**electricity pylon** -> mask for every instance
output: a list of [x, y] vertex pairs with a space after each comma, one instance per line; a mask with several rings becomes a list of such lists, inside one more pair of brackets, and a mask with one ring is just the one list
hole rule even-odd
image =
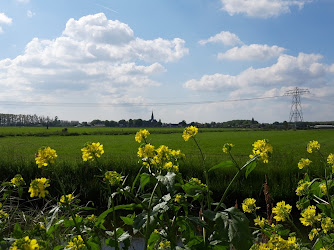
[[303, 116], [300, 98], [301, 95], [306, 94], [311, 92], [307, 89], [303, 89], [296, 87], [292, 90], [290, 90], [286, 91], [284, 95], [287, 96], [292, 96], [292, 102], [290, 114], [290, 123], [293, 122], [294, 122], [295, 126], [296, 129], [297, 126], [297, 122], [303, 122]]

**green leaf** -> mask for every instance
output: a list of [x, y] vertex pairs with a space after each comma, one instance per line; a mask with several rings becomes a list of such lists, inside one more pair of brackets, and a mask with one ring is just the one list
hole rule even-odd
[[164, 176], [160, 175], [157, 177], [158, 181], [159, 181], [164, 185], [166, 186], [168, 191], [174, 190], [173, 189], [173, 188], [175, 181], [176, 174], [173, 172], [169, 172]]
[[235, 165], [233, 162], [234, 161], [225, 161], [223, 162], [222, 162], [212, 167], [208, 170], [209, 172], [216, 169], [221, 168], [231, 167]]
[[155, 248], [155, 247], [159, 241], [161, 237], [160, 234], [154, 233], [153, 232], [148, 240], [148, 245], [147, 249], [150, 250], [156, 249]]
[[14, 238], [18, 239], [23, 237], [23, 233], [21, 228], [19, 224], [17, 222], [14, 227], [13, 236]]
[[246, 179], [250, 173], [256, 168], [257, 164], [257, 163], [255, 160], [253, 161], [246, 167], [246, 171], [245, 175]]
[[144, 188], [150, 181], [150, 175], [146, 173], [142, 173], [144, 174], [141, 174], [140, 178], [140, 182], [141, 190], [144, 190]]
[[142, 205], [133, 204], [133, 203], [131, 204], [119, 205], [114, 207], [114, 209], [112, 208], [109, 209], [100, 214], [100, 216], [98, 216], [96, 223], [96, 225], [102, 222], [108, 215], [110, 213], [117, 210], [134, 210], [136, 208], [140, 208], [141, 206]]
[[120, 217], [126, 225], [132, 225], [133, 223], [134, 218], [130, 217], [126, 217], [122, 216]]

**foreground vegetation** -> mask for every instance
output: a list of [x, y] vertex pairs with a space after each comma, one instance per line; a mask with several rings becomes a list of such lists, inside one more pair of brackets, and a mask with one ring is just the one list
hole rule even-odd
[[[1, 236], [1, 247], [13, 249], [100, 249], [104, 245], [128, 250], [133, 236], [139, 236], [144, 240], [144, 249], [228, 249], [232, 246], [237, 249], [332, 249], [334, 245], [334, 224], [333, 191], [334, 153], [325, 154], [322, 146], [316, 141], [310, 141], [304, 153], [312, 158], [303, 158], [293, 167], [299, 171], [301, 178], [293, 192], [299, 197], [296, 207], [283, 200], [274, 205], [268, 183], [264, 185], [265, 206], [261, 210], [256, 199], [252, 197], [244, 198], [239, 210], [237, 205], [227, 208], [225, 199], [232, 193], [233, 183], [250, 177], [260, 168], [268, 164], [275, 149], [266, 139], [256, 140], [252, 145], [254, 149], [247, 151], [247, 160], [241, 163], [236, 160], [233, 150], [238, 147], [229, 142], [223, 144], [219, 149], [230, 158], [208, 168], [205, 167], [206, 161], [201, 145], [197, 128], [192, 126], [185, 129], [182, 136], [185, 142], [194, 146], [198, 152], [203, 181], [196, 177], [184, 176], [179, 172], [184, 153], [170, 148], [165, 145], [155, 146], [150, 139], [150, 133], [146, 130], [140, 130], [135, 137], [136, 142], [140, 145], [137, 151], [139, 170], [132, 180], [116, 171], [106, 169], [101, 160], [105, 155], [105, 148], [100, 142], [86, 143], [81, 150], [82, 172], [96, 172], [95, 176], [108, 198], [103, 207], [98, 211], [92, 203], [81, 204], [78, 190], [74, 188], [69, 192], [65, 188], [65, 182], [59, 177], [58, 154], [52, 147], [40, 147], [34, 158], [35, 176], [28, 182], [22, 176], [20, 172], [7, 182], [3, 182], [0, 216]], [[225, 190], [215, 198], [210, 173], [216, 173], [227, 168], [236, 169]], [[301, 210], [299, 221], [293, 220], [292, 211]], [[312, 169], [317, 167], [319, 175], [314, 178]], [[297, 221], [306, 228], [302, 230], [296, 225]], [[56, 187], [57, 192], [49, 192], [52, 186]], [[91, 186], [88, 180], [84, 185]], [[72, 175], [72, 181], [77, 177]]]

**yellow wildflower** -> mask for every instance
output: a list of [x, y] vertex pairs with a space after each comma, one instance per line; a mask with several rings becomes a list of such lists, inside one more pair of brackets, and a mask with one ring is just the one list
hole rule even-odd
[[311, 226], [318, 221], [322, 220], [321, 219], [321, 214], [317, 215], [316, 214], [316, 207], [313, 205], [309, 206], [301, 213], [302, 218], [301, 216], [300, 220], [301, 222], [304, 226]]
[[308, 153], [312, 153], [314, 149], [315, 150], [319, 150], [320, 149], [320, 145], [318, 141], [312, 140], [314, 141], [310, 141], [307, 146], [307, 151]]
[[16, 174], [14, 178], [11, 179], [11, 183], [12, 183], [14, 187], [18, 187], [26, 184], [23, 178], [20, 174]]
[[8, 213], [4, 212], [1, 208], [0, 213], [0, 220], [8, 218]]
[[85, 246], [84, 242], [81, 236], [82, 235], [78, 235], [78, 236], [73, 238], [72, 241], [69, 242], [66, 247], [72, 249], [72, 250], [76, 250], [83, 249]]
[[319, 231], [322, 229], [319, 228], [313, 228], [308, 235], [309, 238], [312, 242], [314, 238], [319, 235]]
[[144, 140], [145, 141], [148, 136], [149, 135], [150, 135], [149, 131], [145, 129], [142, 130], [142, 129], [138, 131], [135, 136], [135, 140], [139, 143], [140, 143]]
[[301, 180], [298, 182], [298, 186], [296, 190], [296, 195], [299, 196], [304, 195], [305, 193], [305, 192], [309, 186], [310, 182], [308, 181]]
[[256, 210], [260, 208], [261, 207], [256, 207], [256, 203], [255, 205], [256, 200], [253, 198], [247, 198], [243, 201], [242, 206], [242, 208], [245, 213], [252, 213], [256, 211]]
[[233, 144], [229, 143], [225, 143], [222, 150], [224, 153], [228, 154], [234, 146]]
[[93, 214], [90, 215], [86, 217], [88, 219], [86, 220], [93, 221], [94, 221], [98, 218]]
[[138, 151], [137, 153], [138, 157], [143, 158], [152, 158], [154, 157], [155, 147], [153, 145], [149, 144], [145, 144], [143, 147], [139, 147]]
[[76, 198], [71, 194], [69, 194], [65, 196], [63, 195], [61, 196], [60, 201], [61, 204], [67, 204], [72, 203], [70, 202]]
[[323, 218], [321, 222], [321, 226], [323, 230], [323, 231], [326, 235], [328, 232], [329, 231], [334, 228], [334, 225], [332, 219], [330, 217], [326, 217], [324, 218]]
[[261, 160], [265, 163], [268, 163], [268, 160], [271, 155], [273, 151], [273, 149], [271, 145], [269, 144], [268, 140], [264, 139], [262, 140], [258, 140], [252, 144], [253, 148], [253, 154], [248, 157], [252, 158], [258, 155], [260, 159]]
[[44, 178], [37, 178], [30, 183], [30, 186], [28, 192], [31, 192], [30, 197], [37, 197], [37, 195], [40, 199], [42, 197], [44, 198], [46, 194], [50, 193], [46, 190], [45, 189], [50, 186], [49, 181], [49, 179], [47, 179], [43, 177]]
[[182, 196], [181, 194], [177, 194], [175, 197], [174, 201], [177, 203], [180, 203]]
[[299, 162], [298, 163], [298, 167], [299, 169], [303, 169], [305, 167], [310, 165], [311, 161], [308, 159], [301, 158]]
[[86, 161], [93, 160], [96, 158], [100, 158], [103, 153], [104, 155], [103, 145], [98, 142], [96, 143], [87, 143], [84, 148], [81, 149], [82, 153], [82, 157], [83, 161]]
[[319, 185], [320, 189], [322, 193], [322, 194], [326, 195], [327, 193], [327, 188], [325, 183], [323, 183]]
[[285, 204], [285, 201], [281, 201], [276, 204], [276, 208], [275, 206], [272, 210], [272, 213], [276, 215], [274, 217], [276, 221], [285, 221], [288, 217], [291, 211], [292, 207], [291, 205], [287, 204]]
[[205, 188], [207, 187], [207, 185], [202, 183], [201, 180], [200, 180], [197, 178], [191, 178], [189, 181], [189, 183], [193, 185], [197, 185]]
[[257, 217], [258, 218], [254, 219], [254, 224], [259, 226], [260, 228], [264, 228], [264, 227], [268, 222], [265, 218], [257, 216]]
[[188, 126], [190, 127], [186, 127], [183, 132], [183, 135], [182, 136], [185, 141], [188, 141], [190, 138], [195, 137], [195, 136], [198, 132], [198, 128], [194, 126]]
[[57, 158], [57, 155], [55, 150], [50, 148], [51, 147], [42, 147], [44, 148], [40, 148], [37, 153], [35, 159], [36, 163], [38, 166], [40, 168], [44, 166], [49, 166], [47, 165], [52, 164], [54, 163], [56, 158]]
[[164, 169], [169, 172], [171, 171], [174, 172], [178, 172], [179, 170], [178, 166], [177, 165], [173, 165], [173, 164], [172, 162], [168, 162], [164, 164], [163, 169]]
[[21, 249], [28, 250], [38, 250], [40, 249], [38, 243], [36, 239], [29, 239], [29, 236], [26, 236], [26, 237], [19, 239], [15, 240], [15, 241], [10, 248], [10, 250], [17, 250]]
[[115, 171], [108, 171], [105, 173], [105, 177], [104, 179], [108, 181], [111, 186], [113, 186], [118, 185], [121, 181], [122, 183], [123, 179], [121, 175]]
[[166, 250], [171, 249], [171, 246], [170, 241], [163, 241], [159, 243], [159, 245], [158, 249], [161, 250]]

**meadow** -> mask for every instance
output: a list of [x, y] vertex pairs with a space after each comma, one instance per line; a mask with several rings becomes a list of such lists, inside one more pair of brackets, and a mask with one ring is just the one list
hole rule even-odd
[[[18, 172], [29, 178], [36, 174], [34, 158], [38, 149], [43, 146], [49, 146], [57, 151], [58, 157], [56, 164], [65, 183], [69, 181], [68, 189], [77, 189], [89, 178], [81, 172], [86, 167], [81, 158], [81, 149], [86, 142], [100, 142], [104, 147], [105, 153], [98, 162], [104, 169], [121, 171], [123, 175], [127, 175], [132, 180], [140, 167], [137, 155], [138, 144], [133, 138], [139, 128], [101, 128], [89, 127], [69, 128], [67, 133], [62, 132], [63, 128], [27, 127], [1, 127], [0, 132], [0, 157], [1, 179], [9, 179]], [[222, 146], [226, 143], [231, 143], [235, 145], [232, 152], [237, 161], [241, 163], [247, 160], [252, 149], [252, 143], [259, 139], [268, 139], [273, 146], [274, 150], [272, 158], [269, 164], [262, 164], [247, 180], [243, 175], [235, 182], [229, 197], [239, 196], [243, 197], [250, 196], [258, 198], [263, 197], [262, 188], [266, 174], [272, 194], [275, 199], [282, 199], [293, 200], [295, 196], [294, 191], [297, 183], [300, 178], [297, 166], [299, 159], [308, 156], [305, 149], [307, 143], [311, 140], [319, 140], [325, 153], [329, 153], [334, 147], [334, 130], [299, 130], [277, 131], [217, 129], [200, 129], [197, 139], [205, 157], [205, 165], [207, 169], [225, 160], [229, 160], [228, 155], [222, 153]], [[180, 149], [186, 156], [185, 160], [180, 164], [180, 172], [186, 177], [196, 177], [202, 179], [203, 171], [199, 152], [195, 144], [186, 142], [182, 139], [182, 128], [149, 128], [150, 133], [149, 142], [154, 146], [165, 145], [172, 149]], [[221, 194], [235, 173], [235, 168], [217, 170], [214, 175], [210, 176], [212, 189], [217, 196]], [[94, 193], [98, 187], [92, 184], [92, 190], [81, 190], [85, 198], [95, 197]], [[313, 170], [315, 174], [322, 172], [315, 165]], [[90, 174], [99, 174], [91, 170]], [[72, 180], [74, 174], [76, 180]]]

